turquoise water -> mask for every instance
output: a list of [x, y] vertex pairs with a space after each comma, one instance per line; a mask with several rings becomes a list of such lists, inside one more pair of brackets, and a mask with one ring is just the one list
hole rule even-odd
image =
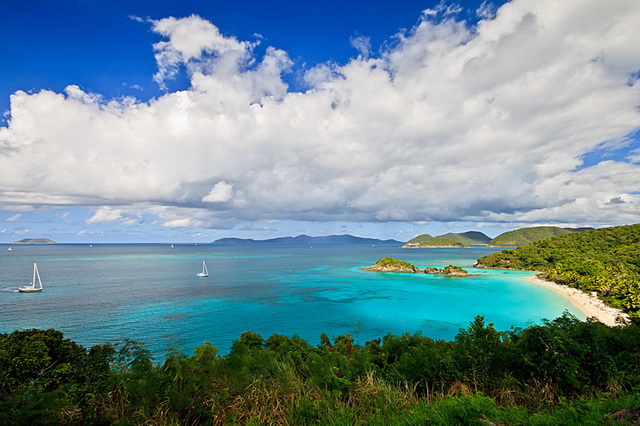
[[[451, 339], [477, 315], [483, 315], [499, 329], [506, 330], [514, 326], [524, 326], [555, 318], [567, 310], [582, 319], [584, 315], [557, 293], [524, 280], [530, 273], [505, 271], [473, 270], [472, 266], [477, 258], [497, 250], [485, 247], [462, 249], [405, 249], [389, 246], [258, 246], [232, 247], [208, 245], [155, 245], [117, 244], [71, 245], [51, 245], [0, 247], [0, 332], [31, 328], [54, 328], [81, 344], [87, 346], [129, 338], [144, 342], [153, 353], [160, 354], [173, 346], [188, 354], [205, 340], [212, 342], [223, 354], [242, 332], [250, 330], [268, 337], [272, 334], [297, 335], [316, 345], [322, 332], [332, 337], [351, 332], [359, 343], [391, 333], [418, 332], [433, 338]], [[386, 274], [358, 270], [385, 256], [403, 259], [420, 267], [457, 265], [479, 275], [464, 278], [419, 274]], [[15, 291], [30, 281], [33, 262], [37, 262], [44, 286], [43, 293], [22, 294]], [[204, 259], [211, 275], [207, 278], [196, 278]]]

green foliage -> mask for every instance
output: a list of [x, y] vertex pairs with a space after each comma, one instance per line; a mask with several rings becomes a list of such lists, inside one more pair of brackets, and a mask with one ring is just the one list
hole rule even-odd
[[504, 250], [484, 257], [478, 260], [477, 266], [482, 267], [516, 269], [540, 271], [543, 278], [588, 292], [597, 292], [600, 298], [610, 305], [624, 310], [637, 318], [640, 313], [640, 225], [630, 225], [617, 227], [588, 230], [547, 239], [529, 244], [513, 250]]
[[374, 264], [382, 266], [393, 266], [411, 268], [415, 266], [403, 260], [399, 260], [394, 258], [389, 257], [385, 257], [380, 259]]
[[97, 409], [95, 397], [109, 388], [110, 364], [114, 351], [111, 345], [101, 345], [93, 347], [88, 353], [83, 347], [68, 339], [64, 339], [62, 333], [53, 329], [43, 330], [32, 329], [0, 335], [0, 423], [9, 424], [59, 423], [81, 417], [90, 420], [95, 418]]
[[440, 246], [447, 247], [465, 247], [467, 246], [463, 243], [446, 237], [437, 236], [439, 237], [435, 237], [430, 241], [426, 244], [428, 245], [436, 247]]
[[488, 244], [491, 239], [483, 233], [475, 231], [470, 231], [463, 233], [449, 233], [434, 237], [428, 234], [422, 234], [410, 240], [407, 244], [412, 245], [430, 246], [434, 247], [441, 246], [466, 247], [468, 245]]
[[466, 245], [456, 239], [449, 238], [445, 236], [441, 236], [433, 237], [428, 234], [422, 234], [410, 240], [406, 245], [418, 245], [428, 247], [465, 247]]
[[417, 267], [403, 260], [399, 260], [394, 258], [389, 257], [385, 257], [378, 260], [370, 269], [382, 268], [383, 269], [394, 269], [400, 272], [418, 272], [419, 270]]
[[[273, 335], [265, 340], [258, 333], [244, 332], [233, 344], [230, 353], [220, 357], [212, 343], [206, 342], [189, 356], [170, 348], [163, 362], [155, 363], [146, 348], [138, 342], [125, 341], [115, 346], [95, 346], [88, 352], [53, 330], [30, 330], [0, 335], [1, 386], [0, 401], [0, 424], [456, 424], [581, 424], [608, 424], [613, 410], [640, 405], [640, 330], [639, 326], [609, 327], [594, 321], [581, 322], [568, 313], [557, 319], [532, 327], [501, 332], [479, 315], [451, 341], [436, 340], [416, 334], [389, 335], [358, 345], [350, 334], [330, 338], [323, 334], [317, 347], [296, 336]], [[50, 371], [64, 365], [56, 374]]]
[[423, 244], [425, 244], [432, 240], [434, 237], [429, 234], [422, 234], [415, 237], [408, 241], [408, 243]]
[[458, 266], [452, 265], [448, 265], [443, 268], [443, 273], [446, 274], [450, 275], [457, 274], [461, 274], [463, 275], [469, 273], [466, 270]]
[[475, 231], [469, 231], [462, 233], [449, 233], [438, 236], [445, 238], [455, 241], [465, 245], [480, 245], [489, 244], [491, 238], [481, 232]]
[[504, 247], [523, 246], [533, 242], [539, 241], [544, 239], [576, 232], [575, 230], [550, 226], [543, 226], [539, 227], [524, 228], [506, 232], [489, 241], [489, 245], [500, 247]]

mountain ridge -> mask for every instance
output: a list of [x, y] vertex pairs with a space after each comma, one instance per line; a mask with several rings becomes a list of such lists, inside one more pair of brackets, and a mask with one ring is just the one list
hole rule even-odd
[[403, 243], [394, 239], [383, 240], [372, 238], [368, 238], [358, 237], [346, 234], [323, 236], [311, 236], [303, 234], [294, 237], [290, 236], [261, 240], [237, 238], [231, 237], [218, 239], [212, 242], [212, 244], [219, 245], [307, 245], [311, 244], [318, 245], [348, 245], [352, 244], [371, 245], [379, 244], [380, 245], [398, 245]]

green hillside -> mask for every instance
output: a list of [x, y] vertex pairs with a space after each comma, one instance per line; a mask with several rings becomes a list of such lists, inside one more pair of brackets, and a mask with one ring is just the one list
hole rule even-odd
[[469, 231], [462, 233], [449, 233], [439, 236], [440, 237], [449, 239], [455, 241], [459, 242], [465, 245], [476, 245], [489, 244], [491, 238], [481, 232], [475, 231]]
[[490, 241], [488, 245], [500, 247], [506, 247], [523, 246], [532, 242], [539, 241], [544, 239], [567, 234], [575, 232], [575, 231], [569, 229], [551, 226], [542, 226], [538, 227], [524, 228], [506, 232], [498, 236]]
[[455, 240], [442, 236], [434, 237], [428, 234], [422, 234], [408, 241], [403, 247], [465, 247], [465, 244]]
[[408, 241], [408, 243], [420, 244], [424, 244], [431, 241], [434, 237], [429, 234], [422, 234], [415, 237]]
[[468, 245], [488, 244], [492, 239], [484, 234], [484, 233], [476, 231], [469, 231], [462, 233], [448, 233], [434, 237], [429, 234], [422, 234], [410, 240], [405, 246], [411, 246], [436, 247], [440, 246], [445, 247], [465, 247]]
[[597, 292], [599, 297], [611, 306], [622, 309], [635, 316], [640, 316], [640, 224], [574, 232], [528, 244], [512, 250], [504, 250], [484, 257], [478, 260], [477, 267], [531, 270], [541, 271], [541, 277], [562, 284], [588, 292]]

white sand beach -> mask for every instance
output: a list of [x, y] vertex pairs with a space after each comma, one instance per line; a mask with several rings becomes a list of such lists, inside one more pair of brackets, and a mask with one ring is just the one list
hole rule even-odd
[[546, 287], [566, 297], [573, 305], [579, 309], [588, 317], [594, 317], [604, 324], [611, 326], [617, 326], [621, 324], [615, 320], [619, 317], [625, 320], [629, 320], [629, 316], [620, 310], [606, 306], [601, 300], [596, 297], [573, 288], [563, 285], [541, 279], [535, 276], [525, 278], [529, 281]]

